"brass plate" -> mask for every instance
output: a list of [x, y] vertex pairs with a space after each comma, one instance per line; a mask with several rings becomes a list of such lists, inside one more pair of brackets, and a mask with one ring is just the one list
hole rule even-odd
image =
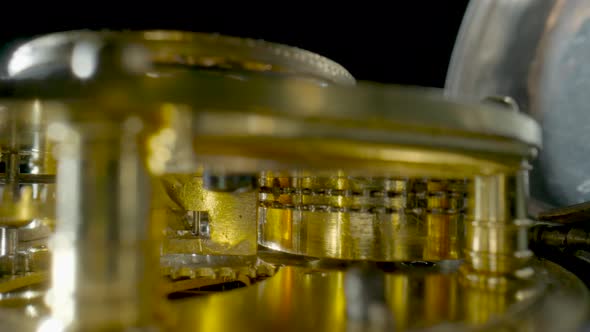
[[[492, 291], [466, 287], [459, 281], [457, 272], [435, 267], [399, 267], [393, 271], [385, 274], [385, 292], [386, 312], [390, 314], [397, 331], [412, 331], [429, 327], [436, 331], [571, 331], [580, 325], [586, 316], [590, 299], [588, 291], [579, 279], [555, 264], [545, 261], [536, 261], [535, 266], [539, 271], [536, 284], [516, 286], [510, 291]], [[177, 314], [179, 324], [171, 330], [200, 331], [341, 331], [359, 328], [359, 324], [349, 321], [346, 314], [347, 298], [345, 291], [345, 273], [341, 270], [289, 266], [283, 268], [273, 277], [247, 288], [220, 294], [174, 302], [173, 307]]]

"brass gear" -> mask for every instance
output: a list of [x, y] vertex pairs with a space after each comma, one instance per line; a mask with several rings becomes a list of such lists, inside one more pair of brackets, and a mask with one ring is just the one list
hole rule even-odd
[[162, 275], [167, 278], [168, 282], [165, 287], [165, 293], [169, 294], [207, 286], [217, 285], [235, 281], [239, 281], [248, 286], [257, 281], [273, 276], [278, 269], [277, 265], [268, 263], [255, 256], [225, 256], [203, 255], [179, 254], [169, 254], [161, 257], [161, 267]]

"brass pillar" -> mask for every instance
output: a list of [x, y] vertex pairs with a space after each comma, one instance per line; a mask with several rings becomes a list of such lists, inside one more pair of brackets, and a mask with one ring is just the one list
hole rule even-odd
[[121, 123], [116, 123], [97, 120], [72, 127], [55, 123], [49, 129], [59, 140], [57, 191], [57, 227], [52, 243], [52, 284], [46, 300], [51, 309], [51, 317], [40, 324], [39, 332], [46, 328], [62, 329], [68, 331], [94, 331], [127, 327], [143, 327], [151, 324], [155, 299], [155, 279], [159, 274], [155, 240], [149, 224], [149, 179], [144, 165], [138, 137], [143, 123], [137, 118], [129, 118]]
[[526, 217], [525, 201], [526, 197], [526, 171], [521, 171], [514, 175], [500, 174], [475, 176], [470, 183], [468, 191], [468, 205], [466, 223], [465, 260], [466, 264], [463, 270], [469, 272], [465, 275], [470, 282], [479, 283], [484, 283], [488, 286], [498, 287], [502, 279], [495, 278], [508, 276], [529, 277], [533, 271], [526, 266], [533, 254], [528, 247], [527, 230], [531, 223]]

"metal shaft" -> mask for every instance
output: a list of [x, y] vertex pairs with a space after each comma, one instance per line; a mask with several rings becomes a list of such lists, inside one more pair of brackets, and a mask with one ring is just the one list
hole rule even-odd
[[61, 143], [58, 165], [57, 194], [57, 208], [58, 222], [53, 244], [52, 287], [48, 302], [52, 310], [53, 318], [68, 329], [90, 331], [138, 326], [144, 326], [150, 323], [155, 295], [151, 279], [159, 274], [154, 248], [148, 215], [149, 209], [149, 183], [140, 154], [136, 134], [109, 123], [94, 123], [70, 130], [67, 139]]
[[0, 256], [6, 256], [15, 255], [17, 250], [18, 240], [18, 230], [15, 228], [4, 227], [0, 227]]
[[0, 227], [0, 257], [2, 264], [0, 268], [0, 275], [3, 273], [7, 273], [13, 275], [17, 272], [16, 259], [18, 248], [18, 229], [11, 227]]

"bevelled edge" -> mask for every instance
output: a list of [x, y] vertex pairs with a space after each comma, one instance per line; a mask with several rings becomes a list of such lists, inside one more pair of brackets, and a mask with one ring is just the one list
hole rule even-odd
[[281, 44], [252, 39], [204, 33], [168, 30], [122, 31], [105, 30], [101, 31], [83, 30], [73, 30], [75, 31], [58, 32], [40, 36], [21, 44], [6, 54], [5, 69], [9, 77], [17, 77], [21, 73], [34, 67], [56, 65], [67, 66], [74, 47], [79, 42], [86, 41], [103, 43], [118, 42], [134, 44], [166, 42], [177, 43], [186, 43], [187, 47], [195, 47], [201, 44], [214, 54], [217, 46], [219, 52], [231, 52], [230, 56], [242, 57], [246, 60], [250, 59], [266, 61], [271, 64], [281, 65], [296, 73], [309, 74], [336, 84], [347, 85], [355, 85], [355, 79], [346, 69], [337, 63], [321, 55], [302, 49]]

